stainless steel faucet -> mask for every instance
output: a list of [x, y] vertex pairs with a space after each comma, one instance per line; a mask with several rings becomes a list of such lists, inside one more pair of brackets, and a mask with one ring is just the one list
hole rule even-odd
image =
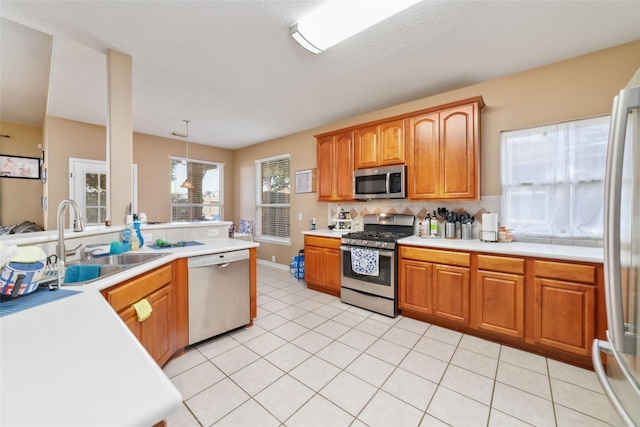
[[73, 226], [73, 232], [79, 232], [84, 230], [84, 224], [80, 212], [80, 210], [76, 202], [70, 199], [62, 201], [58, 207], [57, 220], [58, 243], [56, 249], [56, 254], [59, 260], [66, 263], [66, 252], [64, 242], [64, 213], [66, 208], [70, 205], [74, 211], [75, 219]]

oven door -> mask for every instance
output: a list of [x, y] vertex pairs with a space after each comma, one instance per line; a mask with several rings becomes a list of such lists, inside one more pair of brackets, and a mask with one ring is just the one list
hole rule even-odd
[[342, 271], [341, 286], [361, 292], [372, 294], [391, 299], [395, 299], [396, 294], [395, 285], [395, 251], [379, 250], [379, 273], [375, 276], [359, 274], [353, 271], [352, 266], [351, 251], [352, 247], [348, 246], [341, 246], [341, 267]]

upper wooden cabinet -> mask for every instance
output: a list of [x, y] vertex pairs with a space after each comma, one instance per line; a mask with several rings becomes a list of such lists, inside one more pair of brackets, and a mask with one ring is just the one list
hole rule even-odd
[[405, 160], [405, 143], [404, 120], [400, 119], [354, 129], [355, 169], [362, 169], [389, 165], [404, 164]]
[[317, 192], [319, 201], [330, 201], [353, 200], [353, 132], [349, 131], [334, 135], [325, 136], [318, 138], [317, 145]]
[[407, 198], [415, 200], [475, 200], [479, 199], [480, 147], [480, 110], [485, 106], [481, 96], [414, 112], [317, 136], [318, 201], [353, 200], [353, 170], [401, 164], [407, 164]]
[[454, 199], [459, 200], [479, 198], [480, 146], [480, 110], [484, 107], [483, 99], [479, 98], [472, 102], [437, 111], [428, 111], [408, 118], [407, 134], [408, 148], [408, 199]]

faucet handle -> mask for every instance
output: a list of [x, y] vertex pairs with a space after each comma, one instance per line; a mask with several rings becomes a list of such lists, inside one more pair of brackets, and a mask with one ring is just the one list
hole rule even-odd
[[83, 245], [81, 242], [78, 246], [70, 250], [66, 250], [65, 252], [65, 256], [72, 256], [76, 254], [78, 249], [79, 249], [84, 246]]

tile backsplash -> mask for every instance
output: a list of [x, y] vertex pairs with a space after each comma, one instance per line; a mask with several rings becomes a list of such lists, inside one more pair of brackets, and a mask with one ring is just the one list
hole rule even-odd
[[[500, 219], [500, 196], [484, 196], [478, 201], [455, 201], [421, 202], [410, 201], [405, 199], [399, 200], [375, 200], [363, 202], [353, 202], [329, 203], [327, 209], [327, 215], [328, 224], [334, 223], [337, 216], [338, 206], [351, 214], [352, 230], [363, 230], [363, 219], [366, 214], [389, 213], [412, 215], [416, 216], [415, 227], [416, 231], [420, 221], [424, 219], [427, 213], [435, 211], [439, 208], [445, 208], [449, 211], [460, 213], [466, 212], [475, 218], [472, 230], [472, 237], [477, 239], [483, 226], [481, 222], [483, 213], [497, 213]], [[602, 247], [603, 243], [601, 239], [587, 240], [583, 239], [537, 238], [517, 235], [517, 230], [514, 234], [514, 241], [537, 243], [556, 244], [581, 246]], [[439, 217], [440, 224], [443, 228], [443, 220]]]

